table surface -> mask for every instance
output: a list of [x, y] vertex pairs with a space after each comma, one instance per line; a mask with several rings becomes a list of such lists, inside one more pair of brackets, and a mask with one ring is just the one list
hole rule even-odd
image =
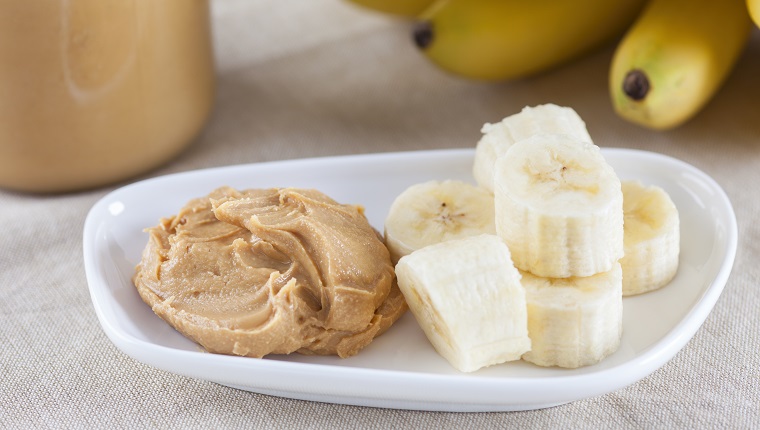
[[[139, 178], [90, 191], [44, 196], [0, 191], [0, 223], [5, 226], [0, 242], [0, 423], [11, 428], [31, 427], [270, 428], [440, 428], [455, 427], [500, 428], [597, 427], [662, 428], [749, 427], [760, 422], [760, 264], [760, 201], [757, 189], [760, 179], [760, 35], [757, 28], [739, 66], [713, 101], [692, 121], [673, 131], [655, 132], [624, 122], [612, 112], [607, 91], [607, 73], [613, 47], [605, 48], [571, 64], [525, 80], [496, 84], [466, 81], [443, 73], [424, 59], [409, 42], [410, 23], [370, 13], [339, 0], [297, 2], [214, 0], [212, 6], [218, 77], [217, 105], [208, 126], [186, 151], [166, 165]], [[82, 261], [83, 222], [90, 207], [108, 192], [133, 180], [213, 166], [321, 156], [429, 149], [474, 147], [482, 123], [494, 122], [527, 106], [549, 102], [572, 107], [582, 116], [598, 146], [635, 148], [662, 153], [684, 160], [711, 175], [728, 193], [737, 214], [740, 240], [734, 270], [716, 306], [694, 338], [671, 361], [641, 381], [613, 393], [548, 409], [509, 413], [451, 413], [381, 409], [294, 400], [241, 391], [155, 369], [126, 356], [109, 341], [99, 325], [89, 294]]]

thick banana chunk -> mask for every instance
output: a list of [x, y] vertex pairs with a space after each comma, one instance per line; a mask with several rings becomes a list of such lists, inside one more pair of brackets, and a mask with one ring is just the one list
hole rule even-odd
[[468, 183], [452, 180], [431, 181], [411, 186], [399, 195], [392, 204], [385, 221], [385, 235], [386, 245], [390, 251], [394, 265], [401, 257], [425, 246], [448, 240], [483, 234], [495, 234], [493, 196], [486, 190]]
[[655, 186], [646, 187], [638, 181], [622, 181], [624, 216], [624, 235], [625, 255], [620, 261], [623, 272], [623, 295], [628, 296], [655, 290], [669, 283], [675, 275], [679, 264], [680, 242], [680, 222], [677, 208], [664, 190]]
[[487, 366], [518, 359], [531, 348], [528, 336], [525, 292], [520, 283], [520, 274], [511, 263], [509, 250], [502, 240], [493, 235], [480, 235], [436, 244], [420, 249], [401, 259], [396, 267], [399, 286], [415, 318], [438, 353], [457, 369], [463, 372], [471, 372]]
[[563, 135], [538, 135], [514, 144], [497, 162], [495, 168], [495, 221], [497, 233], [509, 246], [516, 267], [539, 276], [557, 278], [592, 275], [610, 270], [623, 255], [623, 200], [620, 181], [611, 166], [606, 162], [597, 146], [579, 141], [575, 137]]
[[528, 329], [532, 344], [531, 350], [523, 355], [524, 360], [542, 366], [553, 366], [572, 368], [595, 364], [618, 349], [622, 332], [622, 273], [620, 265], [616, 263], [611, 271], [584, 278], [551, 279], [538, 277], [525, 272], [522, 273], [522, 284], [525, 288], [528, 312]]
[[538, 134], [565, 134], [577, 137], [581, 141], [592, 142], [584, 122], [572, 108], [558, 106], [554, 104], [546, 104], [533, 107], [526, 106], [519, 113], [506, 117], [500, 122], [494, 124], [486, 123], [481, 130], [483, 134], [476, 147], [473, 169], [473, 175], [479, 185], [493, 192], [494, 165], [497, 159], [504, 154], [514, 143], [528, 138]]

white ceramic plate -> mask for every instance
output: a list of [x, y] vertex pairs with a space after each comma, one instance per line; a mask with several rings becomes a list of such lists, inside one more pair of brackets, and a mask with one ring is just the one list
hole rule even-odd
[[681, 260], [678, 274], [672, 283], [659, 291], [624, 299], [624, 334], [618, 351], [597, 365], [573, 370], [542, 368], [520, 361], [485, 368], [470, 374], [458, 373], [433, 350], [410, 313], [356, 356], [347, 359], [293, 355], [257, 359], [205, 353], [157, 317], [140, 298], [130, 280], [148, 236], [141, 230], [174, 213], [192, 197], [203, 196], [221, 184], [241, 188], [284, 186], [317, 188], [341, 202], [364, 205], [370, 222], [379, 230], [392, 200], [409, 185], [431, 179], [471, 179], [472, 149], [395, 153], [298, 160], [217, 168], [170, 175], [129, 185], [107, 195], [90, 210], [84, 228], [84, 262], [94, 308], [106, 334], [118, 348], [138, 360], [161, 369], [254, 392], [308, 400], [390, 408], [453, 411], [504, 411], [542, 408], [612, 392], [644, 378], [672, 358], [699, 329], [716, 302], [731, 272], [737, 245], [737, 224], [729, 199], [715, 181], [692, 166], [666, 156], [634, 150], [604, 149], [603, 153], [622, 179], [636, 179], [663, 187], [673, 199], [681, 215]]

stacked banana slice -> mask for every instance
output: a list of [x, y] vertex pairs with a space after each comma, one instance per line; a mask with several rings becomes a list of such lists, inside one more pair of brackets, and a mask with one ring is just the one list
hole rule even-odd
[[541, 134], [565, 134], [577, 137], [581, 141], [592, 142], [584, 121], [580, 117], [573, 109], [552, 104], [547, 104], [534, 107], [525, 106], [520, 113], [505, 117], [501, 122], [493, 124], [487, 123], [480, 129], [483, 134], [476, 147], [473, 169], [473, 175], [478, 185], [492, 192], [494, 191], [494, 167], [497, 159], [503, 156], [514, 143]]
[[677, 209], [664, 190], [628, 181], [622, 183], [597, 146], [592, 143], [585, 124], [573, 109], [552, 105], [529, 107], [497, 124], [486, 124], [475, 152], [473, 174], [478, 186], [456, 181], [433, 181], [408, 188], [392, 205], [385, 223], [386, 243], [398, 262], [396, 269], [399, 285], [414, 315], [436, 350], [458, 370], [469, 372], [487, 366], [521, 358], [536, 365], [572, 368], [595, 364], [618, 349], [622, 334], [623, 296], [654, 290], [668, 284], [677, 271], [679, 251], [679, 219]]
[[617, 350], [622, 333], [622, 273], [620, 264], [616, 263], [612, 270], [587, 277], [551, 278], [538, 277], [527, 272], [522, 272], [522, 284], [526, 291], [529, 329], [532, 342], [532, 350], [525, 353], [522, 358], [526, 361], [542, 366], [555, 366], [567, 368], [574, 368], [594, 364]]
[[597, 146], [566, 135], [537, 135], [512, 145], [507, 154], [497, 160], [494, 177], [496, 222], [497, 233], [507, 242], [512, 252], [515, 264], [519, 269], [544, 277], [563, 278], [574, 276], [588, 276], [607, 271], [623, 256], [623, 198], [620, 181], [611, 166], [606, 162]]
[[620, 180], [601, 154], [597, 146], [569, 135], [537, 134], [512, 145], [505, 155], [496, 160], [494, 176], [496, 224], [498, 234], [509, 246], [516, 266], [525, 272], [523, 286], [527, 289], [528, 326], [533, 348], [522, 359], [542, 366], [576, 367], [595, 363], [618, 349], [622, 325], [622, 273], [618, 261], [623, 255], [623, 199]]

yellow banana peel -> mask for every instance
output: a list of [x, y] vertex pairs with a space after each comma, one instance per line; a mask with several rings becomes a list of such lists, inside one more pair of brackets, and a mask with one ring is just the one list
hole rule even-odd
[[346, 0], [349, 2], [374, 11], [385, 13], [402, 17], [406, 17], [413, 18], [419, 16], [426, 8], [432, 4], [435, 0]]
[[751, 17], [754, 22], [757, 26], [760, 26], [760, 0], [746, 0], [747, 7]]
[[609, 89], [614, 109], [619, 116], [631, 122], [653, 129], [664, 130], [679, 126], [697, 114], [713, 97], [733, 69], [749, 38], [751, 23], [745, 0], [652, 0], [621, 41], [613, 56], [609, 78]]
[[638, 14], [645, 3], [645, 0], [576, 0], [572, 1], [560, 0], [439, 0], [423, 13], [422, 20], [414, 31], [414, 41], [431, 61], [451, 73], [473, 79], [494, 81], [521, 78], [549, 69], [576, 58], [622, 35]]

